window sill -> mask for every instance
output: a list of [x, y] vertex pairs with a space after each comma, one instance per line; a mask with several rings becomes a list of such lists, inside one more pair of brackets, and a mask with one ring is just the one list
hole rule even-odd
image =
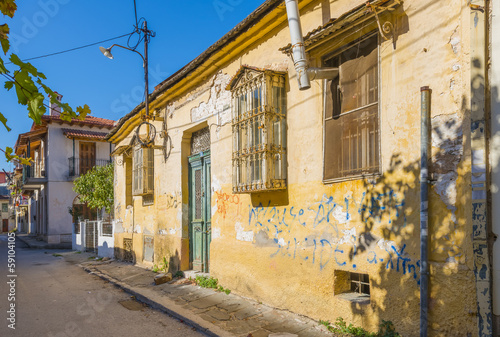
[[351, 292], [347, 292], [349, 293], [344, 293], [336, 295], [334, 296], [340, 299], [359, 304], [364, 304], [369, 305], [370, 303], [370, 295], [357, 293]]
[[323, 180], [323, 184], [330, 184], [348, 181], [357, 180], [363, 180], [375, 179], [381, 176], [381, 175], [380, 171], [376, 173], [368, 174], [364, 174], [346, 177], [336, 178], [331, 179]]

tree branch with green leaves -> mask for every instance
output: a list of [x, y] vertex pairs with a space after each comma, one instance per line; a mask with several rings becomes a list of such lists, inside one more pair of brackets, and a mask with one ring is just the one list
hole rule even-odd
[[[6, 68], [5, 61], [0, 53], [0, 75], [5, 78], [4, 88], [8, 91], [14, 89], [18, 99], [18, 103], [26, 107], [28, 111], [28, 116], [37, 124], [41, 124], [41, 118], [46, 112], [48, 106], [44, 102], [44, 95], [48, 95], [51, 104], [55, 104], [61, 108], [61, 119], [67, 121], [74, 119], [84, 120], [86, 115], [90, 113], [90, 108], [86, 105], [76, 108], [76, 111], [72, 109], [68, 103], [63, 103], [58, 101], [56, 93], [44, 83], [47, 77], [29, 62], [23, 62], [16, 54], [11, 53], [9, 57], [10, 62], [17, 68], [13, 71], [10, 71]], [[9, 35], [10, 29], [7, 23], [0, 24], [0, 45], [4, 55], [7, 56], [10, 48]], [[16, 0], [0, 0], [0, 12], [5, 16], [13, 18], [17, 8]], [[14, 159], [22, 160], [13, 153], [12, 149], [1, 150], [6, 154], [7, 161]], [[0, 121], [7, 130], [11, 130], [7, 123], [7, 119], [4, 114], [0, 110]]]
[[89, 208], [96, 209], [105, 209], [110, 215], [114, 205], [114, 192], [113, 188], [114, 174], [114, 165], [111, 163], [105, 166], [96, 166], [86, 173], [75, 180], [73, 190], [78, 194], [81, 201], [87, 204]]

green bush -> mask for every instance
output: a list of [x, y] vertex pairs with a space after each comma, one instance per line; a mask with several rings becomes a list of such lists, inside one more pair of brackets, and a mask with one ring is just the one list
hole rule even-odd
[[401, 337], [399, 333], [396, 332], [393, 323], [389, 321], [382, 320], [382, 322], [379, 326], [379, 331], [376, 333], [371, 333], [360, 327], [353, 326], [352, 324], [347, 325], [342, 317], [338, 317], [336, 320], [334, 325], [332, 326], [330, 322], [321, 320], [318, 322], [322, 325], [326, 326], [329, 331], [344, 336], [374, 337]]
[[198, 285], [205, 288], [211, 288], [221, 292], [223, 292], [227, 294], [230, 294], [231, 290], [225, 288], [218, 284], [218, 279], [212, 277], [200, 276], [196, 276], [195, 282]]

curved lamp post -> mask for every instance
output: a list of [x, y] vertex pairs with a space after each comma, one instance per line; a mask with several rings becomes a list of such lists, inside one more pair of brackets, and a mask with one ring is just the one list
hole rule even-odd
[[136, 53], [142, 58], [143, 62], [144, 73], [145, 83], [145, 115], [143, 118], [145, 121], [140, 124], [136, 131], [139, 135], [139, 129], [143, 124], [147, 124], [147, 136], [146, 140], [139, 139], [144, 145], [148, 145], [154, 141], [155, 134], [156, 132], [154, 130], [152, 137], [150, 134], [150, 127], [155, 130], [154, 126], [147, 121], [150, 119], [149, 110], [149, 103], [148, 98], [149, 94], [148, 75], [148, 45], [149, 37], [154, 37], [155, 33], [152, 31], [147, 29], [147, 21], [144, 21], [142, 27], [140, 28], [136, 26], [135, 32], [140, 34], [144, 34], [143, 38], [144, 42], [144, 56], [134, 48], [138, 47], [137, 46], [133, 48], [126, 47], [118, 44], [114, 44], [108, 48], [100, 47], [99, 48], [103, 55], [110, 59], [114, 59], [114, 58], [111, 52], [111, 49], [116, 46]]

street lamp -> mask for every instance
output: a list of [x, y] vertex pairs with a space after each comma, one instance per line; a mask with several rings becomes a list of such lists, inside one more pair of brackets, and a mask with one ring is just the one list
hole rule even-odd
[[[138, 33], [140, 37], [136, 45], [132, 48], [127, 47], [117, 44], [113, 44], [110, 48], [99, 47], [100, 51], [107, 57], [110, 59], [114, 58], [111, 53], [111, 49], [116, 46], [136, 53], [142, 58], [143, 62], [144, 73], [145, 83], [145, 116], [143, 117], [144, 121], [140, 124], [136, 130], [139, 142], [146, 146], [153, 143], [156, 133], [154, 126], [147, 121], [151, 118], [149, 114], [149, 103], [148, 98], [149, 94], [148, 75], [148, 45], [150, 37], [155, 37], [155, 32], [147, 29], [147, 22], [145, 19], [140, 29], [137, 24], [135, 31], [131, 34]], [[146, 125], [147, 129], [147, 134], [146, 139], [141, 139], [139, 136], [139, 131], [142, 125]], [[139, 52], [136, 49], [142, 39], [144, 42], [144, 56]]]

